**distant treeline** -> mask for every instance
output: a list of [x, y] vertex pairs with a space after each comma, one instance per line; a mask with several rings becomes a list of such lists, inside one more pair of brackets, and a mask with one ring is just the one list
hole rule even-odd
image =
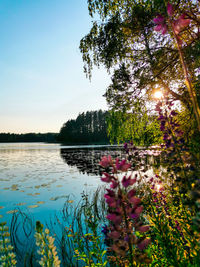
[[0, 133], [0, 142], [56, 142], [58, 134], [56, 133], [29, 133], [23, 134], [5, 133]]
[[82, 113], [78, 115], [78, 117], [74, 120], [69, 120], [63, 125], [57, 138], [58, 141], [61, 142], [68, 144], [108, 144], [109, 140], [107, 136], [107, 130], [106, 117], [108, 113], [107, 111], [97, 110], [99, 111], [87, 111], [86, 113]]

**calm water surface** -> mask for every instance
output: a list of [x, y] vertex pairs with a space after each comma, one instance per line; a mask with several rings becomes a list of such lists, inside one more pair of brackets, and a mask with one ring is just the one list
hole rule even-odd
[[[99, 162], [102, 156], [110, 154], [114, 157], [125, 157], [123, 150], [118, 147], [102, 146], [62, 146], [58, 144], [32, 143], [0, 143], [0, 220], [5, 220], [10, 223], [13, 213], [21, 211], [33, 216], [35, 220], [48, 221], [49, 216], [53, 216], [58, 212], [62, 210], [66, 201], [71, 204], [78, 202], [81, 198], [81, 194], [83, 191], [87, 193], [94, 192], [97, 187], [103, 184], [100, 179], [100, 175], [102, 171], [99, 165]], [[152, 175], [151, 166], [147, 174]], [[152, 151], [141, 151], [142, 153], [147, 154]]]
[[[96, 189], [102, 183], [99, 177], [98, 168], [88, 171], [88, 167], [94, 162], [94, 158], [88, 158], [88, 153], [80, 154], [80, 147], [67, 147], [62, 146], [58, 144], [30, 143], [0, 143], [0, 216], [5, 220], [10, 221], [13, 213], [18, 211], [18, 209], [33, 214], [36, 219], [44, 219], [62, 209], [66, 200], [71, 201], [76, 201], [80, 200], [82, 191], [88, 192]], [[74, 149], [78, 149], [75, 154]]]

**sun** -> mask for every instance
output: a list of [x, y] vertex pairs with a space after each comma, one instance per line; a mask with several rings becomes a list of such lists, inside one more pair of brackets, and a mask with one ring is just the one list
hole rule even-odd
[[161, 91], [157, 90], [156, 92], [155, 90], [154, 97], [157, 99], [161, 99], [163, 97], [163, 93]]

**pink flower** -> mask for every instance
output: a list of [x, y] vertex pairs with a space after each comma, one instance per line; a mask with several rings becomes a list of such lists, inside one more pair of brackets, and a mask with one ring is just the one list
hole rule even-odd
[[118, 182], [114, 180], [113, 179], [110, 186], [113, 190], [114, 189], [118, 186]]
[[116, 224], [120, 224], [122, 220], [122, 217], [120, 215], [112, 213], [111, 213], [107, 215], [106, 218]]
[[141, 214], [143, 210], [143, 206], [139, 206], [141, 207], [136, 208], [135, 213], [139, 215]]
[[131, 189], [128, 193], [128, 198], [129, 198], [133, 197], [136, 193], [137, 192], [133, 189]]
[[99, 164], [103, 167], [106, 168], [112, 165], [112, 159], [110, 155], [108, 157], [104, 156], [102, 158]]
[[133, 185], [136, 181], [136, 179], [131, 179], [131, 175], [127, 178], [125, 175], [122, 180], [122, 184], [125, 188], [129, 186], [129, 185]]
[[117, 204], [115, 198], [109, 197], [106, 198], [106, 203], [111, 207], [116, 208]]
[[120, 237], [120, 233], [116, 231], [112, 231], [112, 232], [108, 234], [108, 238], [109, 237], [113, 239], [118, 239]]
[[168, 2], [167, 7], [167, 12], [170, 17], [173, 16], [174, 12], [173, 5]]
[[129, 200], [129, 202], [134, 204], [136, 207], [141, 201], [139, 198], [135, 197], [131, 197]]
[[163, 24], [165, 22], [165, 18], [161, 15], [157, 15], [157, 17], [152, 20], [157, 24]]
[[161, 31], [163, 35], [167, 32], [167, 26], [165, 22], [165, 18], [163, 16], [159, 15], [157, 15], [157, 17], [153, 19], [154, 23], [158, 25], [154, 27], [154, 30], [157, 31]]
[[112, 176], [107, 173], [103, 173], [103, 175], [106, 177], [101, 177], [101, 179], [103, 182], [110, 183], [112, 181], [113, 177], [114, 176]]
[[132, 213], [128, 216], [133, 219], [138, 219], [139, 218], [139, 214], [132, 212], [134, 213]]
[[148, 231], [150, 227], [147, 225], [143, 225], [145, 226], [141, 226], [138, 228], [136, 229], [140, 232], [143, 233]]
[[149, 244], [150, 244], [151, 240], [150, 238], [147, 238], [145, 239], [138, 244], [138, 248], [141, 250], [145, 249]]
[[116, 166], [117, 170], [119, 170], [123, 172], [126, 172], [131, 166], [131, 164], [127, 163], [126, 160], [122, 160], [120, 163], [118, 157], [116, 160]]
[[186, 27], [189, 25], [190, 21], [190, 19], [185, 19], [185, 16], [187, 15], [183, 14], [178, 18], [178, 19], [173, 22], [173, 28], [175, 33], [178, 34]]

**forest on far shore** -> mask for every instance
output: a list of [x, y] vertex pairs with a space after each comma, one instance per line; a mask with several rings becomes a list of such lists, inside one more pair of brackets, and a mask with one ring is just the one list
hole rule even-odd
[[[0, 142], [33, 142], [62, 143], [68, 145], [76, 145], [99, 144], [107, 144], [111, 143], [113, 144], [120, 143], [118, 136], [125, 142], [127, 140], [132, 140], [135, 145], [151, 145], [160, 142], [160, 131], [158, 126], [158, 122], [154, 117], [141, 112], [135, 113], [128, 113], [97, 110], [95, 111], [88, 111], [79, 114], [76, 119], [71, 119], [65, 122], [61, 128], [59, 133], [27, 133], [23, 134], [7, 133], [0, 133]], [[129, 128], [126, 124], [130, 124]]]
[[6, 142], [56, 142], [58, 134], [59, 133], [27, 133], [23, 134], [7, 133], [0, 133], [0, 141], [1, 143]]

